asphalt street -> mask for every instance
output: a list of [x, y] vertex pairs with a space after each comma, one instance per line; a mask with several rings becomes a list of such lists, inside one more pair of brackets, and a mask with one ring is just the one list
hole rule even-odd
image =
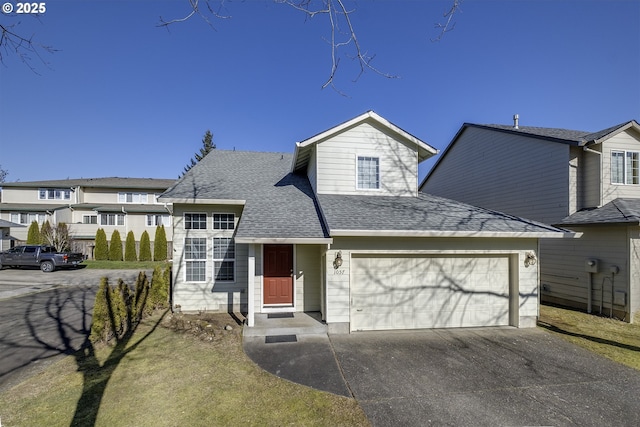
[[58, 358], [72, 353], [81, 348], [90, 330], [92, 312], [95, 295], [102, 277], [108, 277], [111, 283], [115, 283], [119, 277], [128, 283], [134, 283], [138, 273], [134, 270], [62, 270], [44, 274], [39, 270], [4, 269], [0, 273], [0, 392], [49, 365]]

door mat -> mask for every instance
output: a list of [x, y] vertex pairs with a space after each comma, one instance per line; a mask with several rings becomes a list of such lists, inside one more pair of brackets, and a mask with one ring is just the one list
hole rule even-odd
[[297, 338], [296, 335], [272, 335], [270, 336], [266, 336], [265, 338], [265, 342], [266, 344], [273, 343], [297, 342]]
[[267, 315], [268, 320], [269, 319], [276, 318], [294, 318], [294, 313], [271, 313]]

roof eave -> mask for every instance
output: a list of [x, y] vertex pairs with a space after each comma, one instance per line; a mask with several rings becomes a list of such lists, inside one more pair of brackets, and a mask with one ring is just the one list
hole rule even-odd
[[158, 200], [164, 203], [181, 204], [187, 204], [210, 205], [214, 204], [217, 205], [245, 205], [247, 200], [237, 199], [219, 199], [197, 198], [191, 198], [193, 197], [185, 198], [159, 197]]
[[511, 232], [481, 231], [461, 231], [439, 230], [348, 230], [330, 230], [331, 237], [435, 237], [490, 238], [573, 238], [578, 237], [579, 233], [565, 231]]
[[302, 238], [304, 237], [297, 238], [285, 237], [281, 238], [273, 237], [266, 237], [262, 238], [254, 237], [237, 237], [234, 239], [236, 243], [249, 244], [329, 244], [333, 243], [333, 238]]

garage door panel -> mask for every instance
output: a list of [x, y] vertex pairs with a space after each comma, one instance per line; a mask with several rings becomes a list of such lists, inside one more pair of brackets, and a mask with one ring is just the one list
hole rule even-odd
[[460, 256], [444, 257], [416, 256], [397, 257], [391, 256], [354, 256], [351, 261], [352, 271], [351, 298], [352, 330], [435, 328], [509, 325], [509, 263], [507, 257]]

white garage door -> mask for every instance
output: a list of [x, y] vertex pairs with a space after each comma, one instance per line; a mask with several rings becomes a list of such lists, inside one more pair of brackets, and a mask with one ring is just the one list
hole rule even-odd
[[490, 326], [509, 325], [509, 257], [461, 256], [442, 257], [420, 256], [359, 256], [353, 255], [351, 261], [351, 330], [374, 330]]

